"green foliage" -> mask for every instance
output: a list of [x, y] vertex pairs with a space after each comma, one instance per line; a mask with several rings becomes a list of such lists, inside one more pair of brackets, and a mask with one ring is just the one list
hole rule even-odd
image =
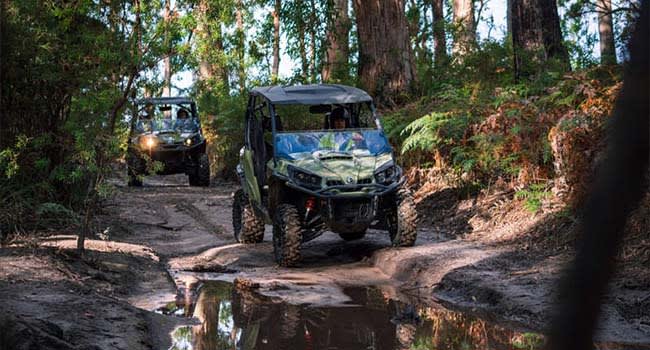
[[[109, 161], [120, 155], [120, 136], [125, 128], [120, 119], [121, 106], [116, 103], [127, 95], [132, 85], [127, 84], [128, 77], [137, 73], [141, 65], [151, 60], [151, 55], [138, 55], [136, 41], [138, 31], [146, 37], [151, 31], [139, 31], [138, 24], [133, 22], [133, 5], [130, 1], [102, 3], [85, 0], [73, 3], [32, 1], [3, 2], [2, 31], [13, 35], [4, 36], [1, 42], [3, 55], [1, 70], [2, 82], [0, 100], [3, 107], [3, 118], [0, 130], [0, 203], [0, 231], [3, 236], [15, 231], [78, 225], [77, 214], [109, 192], [103, 180], [109, 169]], [[141, 1], [143, 8], [155, 2]], [[148, 20], [153, 16], [143, 15]], [[156, 53], [151, 47], [149, 53]]]
[[[247, 88], [272, 83], [270, 71], [273, 42], [273, 0], [173, 0], [170, 18], [163, 18], [164, 0], [139, 0], [57, 2], [30, 0], [2, 2], [2, 33], [12, 33], [2, 37], [1, 87], [2, 123], [0, 133], [0, 231], [6, 232], [39, 227], [41, 218], [62, 215], [61, 222], [43, 219], [43, 225], [67, 225], [76, 221], [70, 219], [99, 198], [110, 195], [112, 189], [103, 181], [112, 161], [125, 154], [128, 117], [122, 117], [125, 97], [160, 96], [163, 85], [161, 59], [170, 56], [172, 72], [189, 71], [197, 73], [198, 81], [191, 89], [179, 93], [196, 97], [208, 140], [214, 175], [232, 177], [242, 140]], [[486, 39], [464, 57], [452, 57], [449, 63], [432, 62], [432, 27], [426, 0], [407, 2], [406, 12], [413, 49], [417, 84], [414, 95], [404, 96], [410, 104], [387, 112], [382, 122], [404, 165], [446, 166], [452, 171], [469, 174], [471, 184], [486, 184], [499, 177], [512, 180], [527, 169], [542, 177], [552, 174], [552, 153], [547, 138], [549, 130], [564, 113], [580, 110], [585, 116], [604, 115], [612, 101], [602, 92], [619, 82], [617, 70], [596, 69], [563, 76], [564, 69], [551, 63], [522, 81], [515, 82], [512, 65], [513, 52], [509, 36], [501, 40]], [[280, 16], [283, 51], [297, 64], [293, 75], [277, 84], [319, 82], [329, 25], [333, 22], [332, 1], [283, 1]], [[596, 37], [585, 24], [585, 11], [594, 7], [586, 1], [565, 0], [559, 4], [568, 10], [561, 22], [574, 68], [592, 67], [596, 61], [592, 53]], [[355, 14], [351, 13], [349, 68], [340, 76], [343, 83], [354, 84], [360, 59]], [[614, 14], [619, 47], [629, 33], [631, 11], [620, 11]], [[450, 33], [453, 29], [448, 20], [435, 24]], [[161, 166], [151, 161], [151, 171]]]
[[512, 341], [512, 345], [514, 349], [528, 350], [532, 350], [541, 349], [544, 344], [544, 338], [542, 335], [534, 333], [524, 333], [519, 337], [518, 337]]
[[208, 86], [203, 86], [197, 92], [199, 110], [201, 114], [205, 137], [208, 141], [208, 150], [213, 168], [212, 174], [224, 178], [235, 178], [235, 167], [239, 160], [239, 150], [243, 146], [244, 122], [247, 100], [247, 94], [223, 95], [214, 94], [215, 89]]
[[322, 21], [328, 14], [327, 1], [303, 0], [298, 0], [294, 1], [283, 1], [280, 15], [287, 40], [286, 52], [292, 59], [298, 63], [294, 71], [293, 76], [288, 79], [292, 82], [297, 82], [301, 83], [316, 82], [322, 65], [322, 59], [325, 46], [326, 36], [325, 27], [326, 21]]
[[515, 198], [521, 200], [525, 200], [525, 208], [532, 213], [536, 213], [540, 211], [544, 199], [550, 197], [551, 194], [548, 188], [547, 184], [531, 184], [529, 187], [518, 191], [515, 194]]
[[[446, 73], [455, 79], [442, 80], [429, 92], [430, 96], [406, 107], [389, 113], [383, 120], [390, 140], [401, 145], [401, 162], [406, 165], [429, 166], [441, 166], [460, 175], [466, 173], [469, 181], [477, 181], [485, 186], [501, 178], [507, 182], [527, 185], [541, 178], [553, 177], [553, 155], [549, 141], [549, 133], [561, 119], [560, 131], [565, 123], [584, 125], [601, 125], [598, 121], [608, 113], [613, 103], [612, 95], [616, 88], [619, 74], [616, 70], [594, 69], [569, 74], [561, 76], [552, 70], [532, 76], [529, 81], [514, 82], [511, 77], [490, 73], [503, 71], [502, 61], [494, 57], [487, 59], [469, 54], [466, 62], [475, 62], [471, 65], [463, 66], [452, 65]], [[487, 45], [478, 50], [493, 50], [503, 57], [510, 51]], [[535, 210], [539, 198], [535, 197], [528, 201], [531, 210]], [[573, 113], [579, 113], [575, 117], [566, 119], [561, 117]], [[569, 125], [569, 129], [577, 127]]]

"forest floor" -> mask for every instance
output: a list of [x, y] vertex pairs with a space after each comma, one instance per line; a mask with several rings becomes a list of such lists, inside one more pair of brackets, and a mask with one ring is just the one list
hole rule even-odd
[[[342, 305], [348, 300], [342, 289], [352, 286], [379, 286], [396, 298], [403, 297], [481, 315], [520, 330], [542, 332], [551, 312], [555, 282], [571, 255], [571, 240], [561, 236], [552, 242], [539, 237], [545, 232], [564, 232], [571, 229], [572, 221], [553, 211], [542, 214], [531, 214], [507, 192], [465, 199], [452, 189], [443, 189], [418, 198], [421, 220], [416, 245], [411, 248], [390, 249], [387, 233], [371, 230], [363, 240], [345, 242], [331, 231], [303, 246], [303, 262], [298, 269], [279, 268], [272, 259], [271, 228], [267, 226], [264, 243], [248, 246], [235, 243], [232, 235], [231, 206], [235, 184], [221, 183], [207, 189], [188, 187], [184, 176], [148, 177], [143, 188], [127, 188], [121, 178], [115, 180], [118, 190], [115, 197], [104, 205], [97, 224], [98, 236], [87, 241], [83, 260], [74, 251], [75, 237], [61, 232], [38, 240], [18, 241], [0, 249], [0, 349], [167, 349], [170, 343], [169, 333], [176, 327], [197, 321], [152, 312], [168, 303], [192, 294], [202, 280], [243, 278], [259, 285], [260, 293], [295, 303], [317, 305]], [[612, 348], [650, 348], [650, 275], [644, 266], [623, 265], [605, 299], [598, 337], [599, 344], [615, 344]]]

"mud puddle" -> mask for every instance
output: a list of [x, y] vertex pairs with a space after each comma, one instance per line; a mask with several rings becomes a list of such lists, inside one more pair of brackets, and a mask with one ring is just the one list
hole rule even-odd
[[197, 325], [179, 327], [172, 333], [173, 343], [171, 350], [262, 349], [372, 349], [376, 350], [387, 349], [540, 349], [542, 344], [542, 337], [532, 333], [521, 333], [467, 314], [452, 311], [439, 307], [418, 307], [389, 298], [377, 287], [363, 287], [345, 288], [344, 293], [351, 299], [343, 305], [335, 307], [312, 307], [305, 305], [293, 305], [260, 294], [252, 290], [238, 290], [230, 282], [210, 281], [201, 285], [196, 295], [185, 294], [159, 312], [181, 316], [192, 316], [199, 321]]

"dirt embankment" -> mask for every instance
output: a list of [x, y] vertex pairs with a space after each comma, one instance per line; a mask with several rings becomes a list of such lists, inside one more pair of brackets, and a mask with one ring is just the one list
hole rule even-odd
[[[436, 303], [477, 313], [524, 330], [542, 330], [553, 300], [554, 282], [570, 255], [572, 219], [554, 211], [534, 215], [528, 212], [507, 192], [465, 200], [452, 190], [438, 190], [420, 202], [421, 220], [416, 247], [391, 250], [386, 232], [372, 231], [362, 240], [347, 243], [331, 232], [304, 245], [302, 267], [295, 269], [278, 268], [272, 259], [271, 230], [267, 227], [264, 243], [248, 246], [233, 243], [231, 228], [231, 196], [234, 186], [229, 184], [204, 189], [187, 187], [181, 176], [148, 179], [142, 189], [130, 189], [120, 185], [117, 196], [105, 206], [96, 230], [98, 239], [88, 241], [88, 253], [81, 259], [73, 254], [74, 237], [52, 237], [38, 244], [10, 246], [0, 249], [0, 297], [3, 301], [0, 320], [6, 327], [0, 337], [0, 349], [26, 349], [35, 344], [42, 349], [162, 349], [167, 348], [169, 331], [179, 323], [192, 321], [158, 314], [150, 311], [176, 298], [176, 290], [193, 289], [200, 280], [246, 278], [258, 282], [262, 293], [298, 303], [336, 305], [347, 302], [343, 287], [358, 285], [380, 286], [396, 297], [408, 295], [423, 302]], [[633, 344], [631, 348], [650, 345], [650, 300], [647, 296], [650, 278], [636, 266], [630, 265], [622, 271], [607, 298], [600, 336], [601, 341]], [[546, 239], [552, 231], [554, 240]]]
[[0, 249], [0, 319], [0, 350], [21, 349], [167, 349], [170, 342], [169, 333], [180, 324], [193, 321], [158, 314], [152, 311], [177, 298], [177, 287], [167, 270], [167, 262], [170, 257], [195, 254], [209, 248], [230, 242], [230, 237], [225, 235], [223, 224], [229, 222], [230, 188], [189, 188], [183, 176], [147, 179], [143, 188], [127, 188], [118, 180], [118, 195], [104, 206], [95, 225], [95, 237], [86, 241], [86, 252], [82, 258], [75, 253], [76, 237], [65, 233], [38, 240], [18, 241]]

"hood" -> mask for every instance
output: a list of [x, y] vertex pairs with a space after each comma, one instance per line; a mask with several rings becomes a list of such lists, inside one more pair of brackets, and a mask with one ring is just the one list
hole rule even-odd
[[186, 139], [191, 138], [197, 133], [182, 132], [175, 130], [165, 130], [161, 131], [156, 131], [151, 134], [156, 136], [160, 144], [170, 144], [183, 143]]
[[372, 182], [374, 172], [383, 165], [393, 160], [391, 154], [387, 153], [374, 156], [370, 155], [364, 156], [355, 156], [345, 153], [337, 153], [324, 156], [320, 156], [316, 154], [307, 155], [302, 159], [290, 161], [281, 159], [278, 164], [280, 173], [287, 175], [287, 166], [291, 165], [299, 169], [322, 177], [327, 181], [338, 181], [338, 184], [347, 184], [368, 183]]

